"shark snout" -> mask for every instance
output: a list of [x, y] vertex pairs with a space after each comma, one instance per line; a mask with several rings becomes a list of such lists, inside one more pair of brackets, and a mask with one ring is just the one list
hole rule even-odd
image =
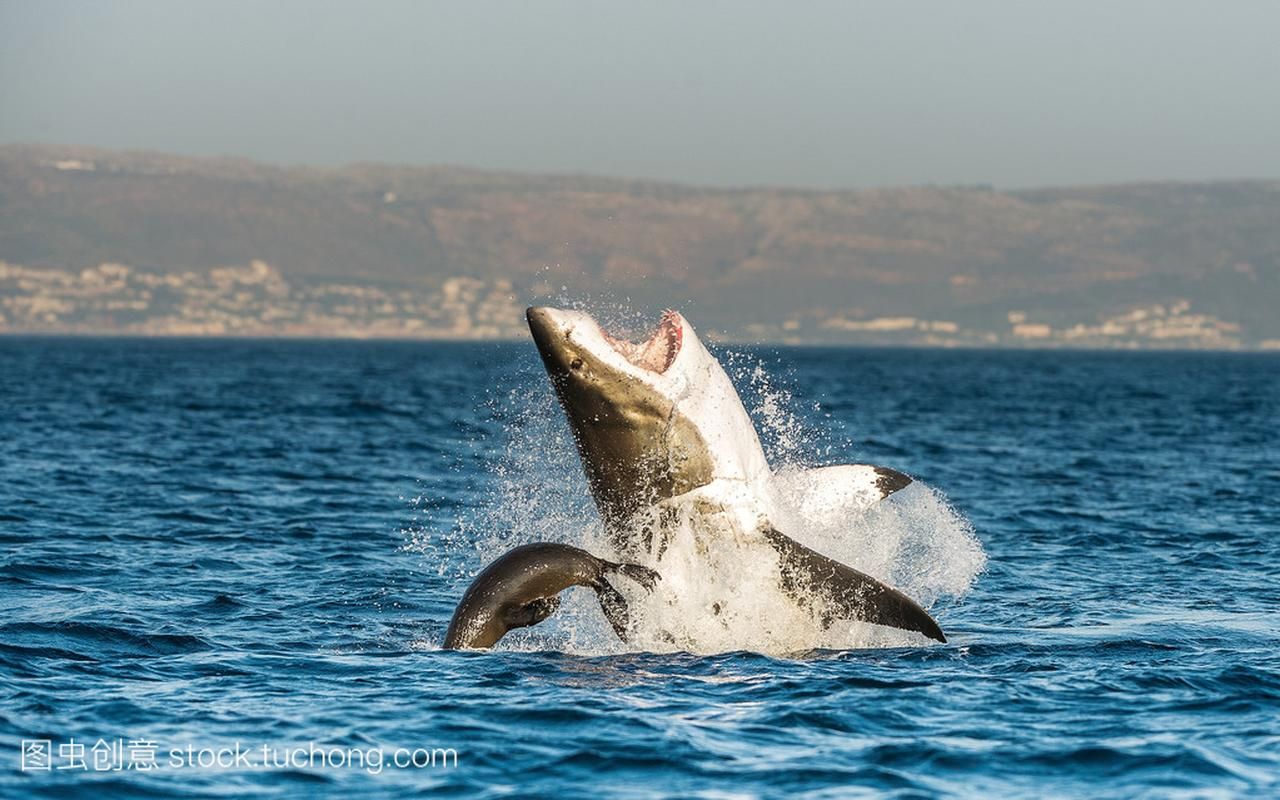
[[545, 307], [529, 307], [526, 312], [526, 317], [532, 336], [540, 351], [546, 352], [557, 337], [560, 327], [556, 318], [556, 309]]
[[532, 306], [526, 309], [526, 318], [531, 328], [550, 324], [550, 317], [552, 309], [545, 307], [540, 307]]
[[529, 307], [526, 312], [526, 316], [532, 337], [542, 358], [548, 369], [554, 373], [564, 369], [572, 357], [568, 334], [572, 327], [568, 322], [565, 312], [551, 307]]

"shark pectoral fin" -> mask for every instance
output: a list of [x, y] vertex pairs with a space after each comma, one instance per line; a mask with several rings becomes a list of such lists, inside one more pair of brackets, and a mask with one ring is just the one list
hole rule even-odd
[[537, 599], [511, 609], [504, 616], [508, 629], [534, 626], [547, 619], [559, 609], [561, 601], [558, 595]]
[[764, 530], [764, 535], [779, 554], [783, 588], [801, 601], [812, 595], [822, 600], [824, 616], [854, 619], [920, 633], [939, 642], [946, 642], [946, 638], [936, 621], [918, 604], [903, 593], [868, 575], [824, 556], [798, 543], [772, 528]]
[[856, 464], [831, 466], [797, 471], [783, 471], [773, 476], [775, 486], [789, 504], [807, 516], [818, 518], [831, 513], [843, 514], [868, 508], [912, 483], [911, 477], [890, 468], [872, 465]]

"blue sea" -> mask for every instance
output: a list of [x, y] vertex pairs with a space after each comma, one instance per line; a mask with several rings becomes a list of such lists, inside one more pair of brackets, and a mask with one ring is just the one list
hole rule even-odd
[[0, 338], [0, 741], [0, 797], [512, 796], [517, 797], [1266, 797], [1280, 792], [1280, 357], [1248, 354], [1018, 352], [803, 348], [720, 348], [776, 463], [881, 463], [917, 476], [964, 522], [986, 566], [926, 600], [951, 640], [947, 644], [773, 653], [633, 652], [589, 632], [591, 606], [506, 639], [495, 652], [441, 652], [444, 629], [471, 575], [504, 544], [564, 521], [566, 542], [591, 525], [591, 506], [569, 438], [532, 344], [479, 344], [25, 338]]

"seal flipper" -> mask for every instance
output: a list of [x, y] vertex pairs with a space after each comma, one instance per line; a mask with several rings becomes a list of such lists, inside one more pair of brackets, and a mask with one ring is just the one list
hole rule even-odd
[[504, 619], [508, 630], [536, 625], [548, 618], [558, 610], [561, 602], [560, 597], [556, 595], [537, 599], [522, 605], [513, 607], [504, 613]]
[[[945, 643], [945, 636], [935, 620], [918, 604], [905, 594], [866, 574], [828, 558], [798, 543], [771, 527], [762, 532], [780, 556], [783, 588], [801, 600], [808, 591], [817, 594], [826, 602], [828, 614], [832, 617], [850, 618], [920, 633], [934, 640]], [[824, 624], [829, 624], [829, 620], [824, 613]]]
[[[620, 592], [607, 582], [603, 575], [590, 585], [596, 592], [602, 611], [621, 640], [625, 642], [629, 640], [630, 615], [626, 600]], [[600, 560], [603, 573], [619, 573], [625, 575], [638, 583], [648, 591], [652, 591], [661, 575], [650, 568], [634, 563], [616, 563]]]
[[630, 563], [617, 564], [610, 562], [603, 562], [605, 571], [620, 573], [630, 578], [649, 591], [653, 590], [660, 575], [654, 570], [638, 564]]
[[601, 579], [593, 587], [597, 594], [602, 611], [617, 635], [624, 642], [629, 640], [630, 613], [625, 598], [605, 580]]

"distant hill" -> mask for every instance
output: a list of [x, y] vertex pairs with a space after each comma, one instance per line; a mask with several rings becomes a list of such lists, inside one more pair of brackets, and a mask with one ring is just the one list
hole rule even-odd
[[[519, 330], [518, 309], [536, 298], [568, 294], [636, 305], [685, 308], [699, 326], [738, 339], [989, 344], [1254, 347], [1280, 344], [1280, 181], [1150, 184], [1008, 192], [981, 187], [918, 187], [836, 192], [765, 188], [721, 190], [662, 183], [574, 176], [542, 176], [455, 168], [357, 165], [336, 169], [275, 167], [246, 161], [58, 147], [0, 146], [0, 261], [0, 326], [8, 330], [166, 330], [156, 319], [223, 319], [211, 332], [348, 333], [366, 335], [510, 335]], [[444, 322], [404, 330], [391, 322], [369, 329], [370, 320], [405, 320], [449, 296], [458, 304], [489, 302], [490, 324]], [[213, 268], [255, 264], [270, 271], [275, 289], [217, 289]], [[108, 262], [133, 268], [114, 293], [84, 289], [82, 271]], [[342, 302], [317, 299], [336, 286], [363, 287], [375, 292], [346, 329]], [[226, 290], [214, 317], [198, 303]], [[190, 273], [181, 285], [155, 277]], [[413, 312], [400, 300], [417, 297]]]

